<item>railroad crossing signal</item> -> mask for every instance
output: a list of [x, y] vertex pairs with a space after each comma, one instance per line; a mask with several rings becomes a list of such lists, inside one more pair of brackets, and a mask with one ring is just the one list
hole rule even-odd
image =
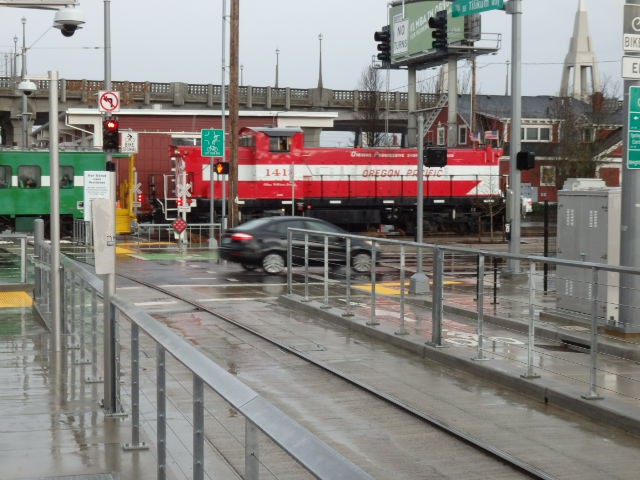
[[179, 234], [180, 234], [187, 228], [187, 224], [183, 219], [179, 218], [172, 224], [172, 225], [175, 231]]

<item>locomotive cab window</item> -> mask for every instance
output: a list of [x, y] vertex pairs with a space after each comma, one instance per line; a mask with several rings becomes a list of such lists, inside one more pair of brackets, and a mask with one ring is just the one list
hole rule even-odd
[[61, 166], [59, 171], [60, 179], [60, 189], [72, 189], [74, 185], [74, 168], [70, 166]]
[[41, 185], [41, 170], [39, 166], [31, 165], [29, 166], [20, 166], [18, 169], [18, 173], [19, 187], [28, 189], [35, 188], [39, 188]]
[[9, 166], [0, 166], [0, 188], [9, 188], [11, 185], [11, 167]]
[[284, 153], [290, 151], [290, 137], [286, 136], [272, 136], [269, 138], [270, 142], [270, 151], [277, 153]]

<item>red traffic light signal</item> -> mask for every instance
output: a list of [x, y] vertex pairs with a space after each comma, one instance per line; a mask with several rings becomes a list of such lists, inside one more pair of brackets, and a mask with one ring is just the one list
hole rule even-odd
[[218, 175], [229, 174], [229, 162], [217, 162], [215, 165], [215, 170]]
[[120, 144], [119, 127], [119, 123], [117, 119], [113, 118], [108, 118], [103, 121], [103, 151], [110, 152], [115, 152], [119, 151]]
[[384, 63], [389, 63], [391, 59], [391, 35], [389, 30], [389, 26], [384, 26], [381, 31], [376, 31], [374, 34], [374, 40], [378, 42], [377, 49], [379, 53], [377, 54], [377, 58]]

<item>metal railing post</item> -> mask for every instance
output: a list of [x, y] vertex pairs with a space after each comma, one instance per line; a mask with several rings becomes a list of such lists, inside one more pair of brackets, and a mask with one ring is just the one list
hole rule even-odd
[[598, 327], [597, 323], [598, 303], [598, 288], [599, 284], [598, 279], [598, 271], [597, 267], [592, 267], [592, 287], [591, 310], [591, 328], [590, 351], [590, 372], [589, 391], [586, 395], [582, 395], [583, 399], [593, 400], [601, 399], [604, 398], [597, 393], [597, 367], [598, 345]]
[[484, 337], [484, 285], [485, 263], [485, 259], [484, 255], [479, 255], [478, 258], [477, 290], [477, 348], [477, 354], [474, 360], [487, 360], [484, 357], [483, 343]]
[[258, 437], [259, 431], [255, 424], [246, 418], [245, 423], [245, 480], [259, 480], [259, 439]]
[[330, 308], [329, 299], [329, 266], [328, 243], [328, 236], [326, 233], [324, 236], [323, 263], [324, 267], [323, 278], [323, 299], [324, 303], [321, 308]]
[[376, 272], [377, 242], [374, 241], [372, 244], [372, 253], [371, 284], [370, 309], [370, 318], [366, 325], [373, 326], [379, 325], [376, 315]]
[[166, 365], [165, 350], [160, 344], [156, 344], [156, 365], [157, 399], [157, 480], [166, 480], [166, 413]]
[[444, 253], [441, 249], [436, 247], [433, 252], [433, 268], [434, 272], [433, 277], [432, 308], [432, 337], [431, 341], [426, 343], [432, 346], [438, 347], [442, 347], [442, 330], [443, 308], [444, 260]]
[[535, 325], [535, 311], [534, 307], [535, 297], [535, 280], [536, 264], [532, 260], [530, 263], [528, 288], [529, 292], [529, 315], [527, 350], [527, 372], [521, 377], [530, 379], [535, 378], [539, 378], [539, 376], [535, 373], [533, 364], [534, 362]]
[[304, 236], [304, 297], [303, 301], [307, 302], [310, 300], [309, 295], [309, 252], [308, 237], [308, 233], [305, 233]]
[[28, 278], [27, 272], [27, 257], [26, 246], [27, 248], [26, 236], [20, 238], [20, 263], [21, 267], [20, 278], [20, 283], [26, 284]]
[[405, 327], [405, 266], [406, 262], [405, 253], [405, 246], [401, 244], [400, 253], [400, 328], [394, 332], [397, 335], [407, 335], [408, 333]]
[[202, 379], [194, 374], [193, 377], [193, 480], [204, 480], [204, 387]]
[[139, 328], [135, 323], [131, 322], [130, 338], [131, 352], [131, 357], [130, 361], [131, 369], [131, 412], [132, 434], [132, 439], [131, 443], [126, 443], [122, 445], [122, 449], [126, 451], [145, 450], [149, 448], [146, 443], [140, 441], [140, 401], [139, 358]]
[[85, 383], [101, 383], [104, 378], [97, 376], [98, 354], [98, 342], [97, 338], [98, 334], [97, 332], [98, 322], [98, 306], [97, 291], [92, 289], [91, 308], [91, 361], [92, 366], [91, 371], [91, 376], [85, 379]]
[[345, 246], [346, 252], [346, 256], [345, 261], [346, 267], [346, 311], [341, 315], [344, 317], [348, 317], [353, 316], [351, 309], [351, 238], [347, 236]]
[[287, 274], [287, 290], [289, 295], [292, 295], [293, 291], [292, 281], [293, 259], [292, 251], [293, 233], [290, 229], [287, 232], [287, 267], [288, 265]]

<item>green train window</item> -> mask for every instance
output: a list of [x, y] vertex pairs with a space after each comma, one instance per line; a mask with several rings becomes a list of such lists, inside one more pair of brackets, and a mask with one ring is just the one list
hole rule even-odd
[[28, 189], [35, 188], [40, 188], [41, 184], [41, 170], [39, 166], [31, 165], [18, 167], [18, 183], [20, 188], [24, 188]]
[[11, 187], [11, 167], [9, 166], [0, 166], [0, 188], [7, 188]]
[[74, 185], [74, 171], [73, 167], [67, 166], [60, 166], [60, 189], [72, 189]]

